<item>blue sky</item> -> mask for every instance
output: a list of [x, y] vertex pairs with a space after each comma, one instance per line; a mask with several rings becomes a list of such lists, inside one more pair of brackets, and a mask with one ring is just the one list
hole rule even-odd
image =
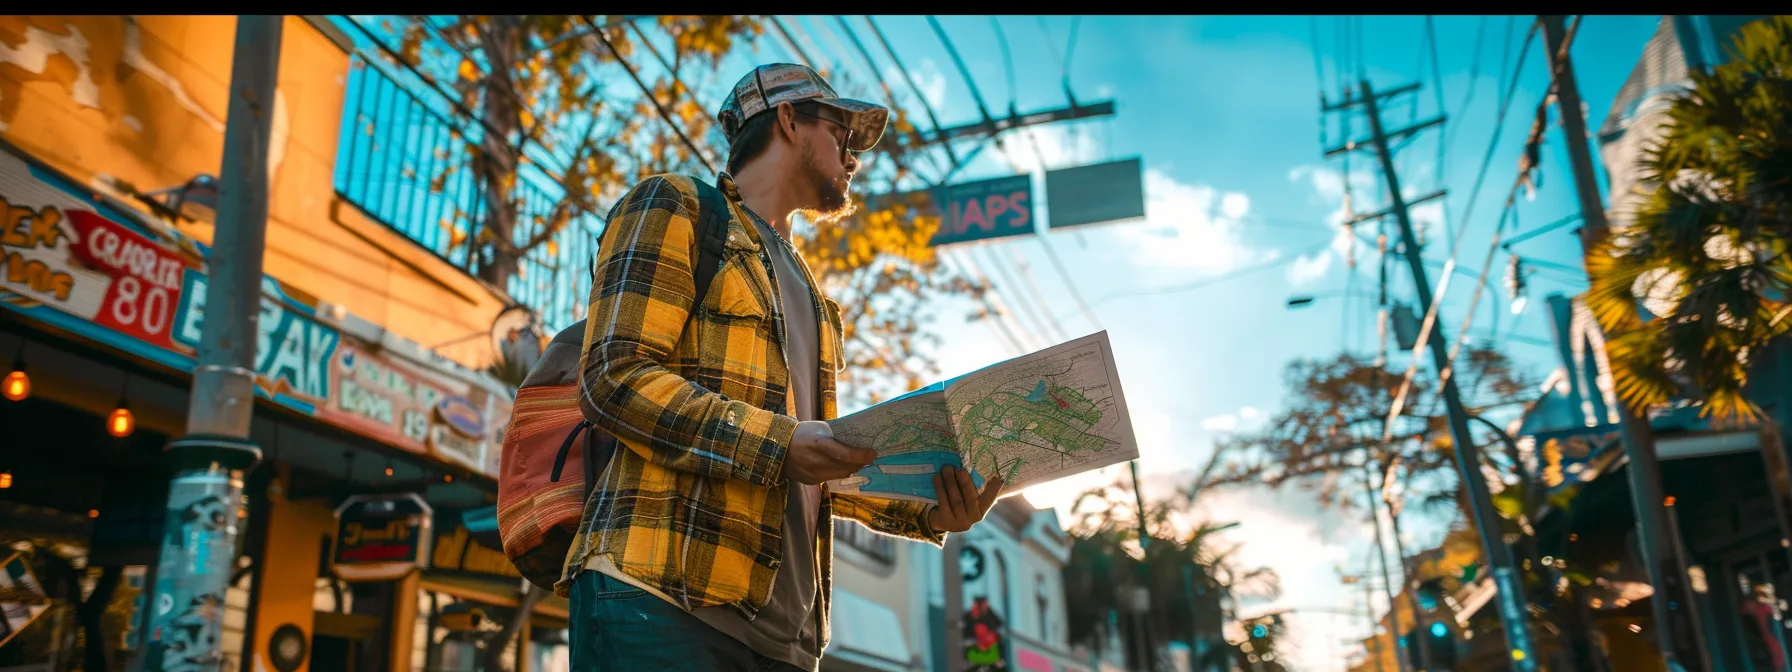
[[[1313, 21], [1308, 17], [1142, 17], [1082, 16], [1068, 74], [1079, 101], [1115, 100], [1119, 111], [1109, 119], [1009, 135], [1010, 160], [990, 149], [958, 178], [972, 179], [1061, 167], [1139, 156], [1146, 166], [1146, 219], [1046, 235], [1113, 343], [1141, 449], [1148, 496], [1204, 461], [1221, 432], [1249, 430], [1281, 407], [1287, 361], [1374, 348], [1373, 305], [1330, 297], [1298, 311], [1283, 308], [1290, 295], [1342, 293], [1350, 277], [1336, 226], [1344, 165], [1322, 157]], [[1448, 188], [1449, 229], [1457, 227], [1493, 131], [1500, 84], [1509, 77], [1531, 17], [1496, 17], [1435, 17], [1438, 65], [1451, 128], [1439, 179], [1438, 132], [1428, 132], [1403, 150], [1398, 166], [1407, 193]], [[1366, 521], [1318, 509], [1306, 491], [1217, 491], [1207, 502], [1208, 514], [1244, 523], [1230, 533], [1245, 560], [1276, 567], [1287, 594], [1276, 606], [1360, 609], [1359, 592], [1339, 586], [1334, 566], [1361, 572], [1370, 534]], [[1456, 257], [1460, 267], [1442, 306], [1448, 336], [1455, 340], [1534, 111], [1549, 82], [1540, 33], [1530, 44], [1502, 134]], [[1036, 238], [951, 252], [962, 265], [968, 258], [998, 283], [1004, 301], [1046, 306], [1072, 338], [1092, 331]], [[1586, 17], [1572, 51], [1591, 126], [1598, 127], [1660, 17]], [[1423, 16], [1358, 18], [1363, 70], [1378, 89], [1422, 81], [1418, 119], [1438, 113]], [[1001, 17], [1015, 65], [1014, 102], [1022, 112], [1064, 105], [1061, 62], [1072, 18]], [[977, 103], [923, 16], [890, 16], [876, 20], [948, 126], [977, 120]], [[806, 52], [825, 62], [845, 61], [833, 74], [837, 88], [872, 101], [882, 98], [869, 69], [833, 17], [782, 17]], [[939, 16], [994, 113], [1009, 107], [1008, 73], [988, 16]], [[1560, 130], [1552, 118], [1536, 200], [1519, 200], [1517, 232], [1577, 211]], [[1362, 621], [1312, 613], [1293, 618], [1299, 669], [1342, 669], [1346, 639], [1364, 634]], [[1489, 274], [1502, 332], [1549, 341], [1541, 298], [1549, 292], [1575, 293], [1585, 286], [1559, 273], [1533, 273], [1527, 313], [1513, 317], [1501, 284], [1507, 257], [1501, 253]], [[988, 324], [940, 323], [946, 345], [937, 355], [947, 377], [978, 368], [1010, 354]], [[1518, 244], [1521, 256], [1579, 267], [1579, 247], [1569, 227]], [[1357, 213], [1383, 207], [1370, 153], [1359, 154], [1349, 163]], [[1123, 473], [1115, 469], [1026, 493], [1037, 504], [1066, 508], [1077, 491]], [[752, 60], [789, 60], [790, 52], [775, 31], [759, 41], [758, 53], [730, 60], [718, 80], [732, 81]], [[1335, 100], [1339, 19], [1321, 16], [1317, 49]], [[861, 17], [848, 19], [917, 119], [925, 119]], [[1424, 256], [1441, 262], [1450, 251], [1439, 205], [1414, 210], [1433, 243]], [[1550, 349], [1507, 339], [1503, 347], [1540, 378], [1554, 366]], [[1294, 261], [1189, 291], [1129, 296], [1130, 292], [1178, 286], [1297, 256]], [[1413, 550], [1435, 543], [1442, 530], [1438, 521], [1404, 520]], [[1373, 291], [1372, 250], [1358, 245], [1358, 292]], [[1409, 97], [1385, 111], [1390, 129], [1413, 121]], [[1496, 313], [1484, 296], [1471, 333], [1485, 333]], [[1411, 302], [1411, 283], [1395, 282], [1394, 296]], [[1032, 327], [1034, 349], [1058, 341]], [[1334, 118], [1327, 140], [1335, 146], [1343, 137]], [[1367, 133], [1359, 115], [1352, 138]], [[1471, 86], [1473, 103], [1457, 116]]]

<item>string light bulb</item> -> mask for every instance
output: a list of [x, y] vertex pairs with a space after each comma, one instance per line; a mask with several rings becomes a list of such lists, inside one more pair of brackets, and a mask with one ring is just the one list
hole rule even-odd
[[127, 375], [115, 409], [108, 416], [106, 422], [106, 428], [109, 434], [117, 438], [124, 438], [132, 434], [135, 428], [135, 418], [128, 405], [126, 394], [128, 387], [129, 376]]
[[0, 395], [10, 401], [21, 401], [29, 396], [31, 388], [30, 380], [25, 368], [23, 356], [24, 339], [21, 338], [8, 374], [0, 382]]

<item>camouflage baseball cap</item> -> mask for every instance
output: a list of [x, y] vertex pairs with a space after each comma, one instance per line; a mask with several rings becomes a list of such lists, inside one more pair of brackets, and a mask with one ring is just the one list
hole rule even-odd
[[840, 113], [823, 117], [847, 127], [852, 131], [847, 149], [857, 152], [867, 151], [877, 144], [883, 133], [889, 117], [889, 110], [883, 106], [856, 100], [840, 98], [833, 88], [814, 70], [804, 65], [777, 63], [757, 67], [737, 82], [717, 114], [726, 138], [732, 145], [748, 120], [781, 104], [813, 101]]

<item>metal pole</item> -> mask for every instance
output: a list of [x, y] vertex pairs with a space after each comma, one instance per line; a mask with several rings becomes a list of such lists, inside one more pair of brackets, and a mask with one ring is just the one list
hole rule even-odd
[[1398, 559], [1402, 577], [1401, 592], [1406, 595], [1409, 606], [1413, 613], [1413, 630], [1419, 654], [1420, 663], [1418, 667], [1421, 671], [1428, 670], [1433, 660], [1430, 649], [1430, 643], [1425, 631], [1425, 614], [1416, 590], [1418, 584], [1411, 577], [1412, 572], [1404, 546], [1397, 510], [1389, 503], [1390, 522], [1395, 552]]
[[[1142, 554], [1148, 559], [1151, 538], [1147, 527], [1145, 502], [1143, 498], [1143, 490], [1138, 471], [1138, 460], [1134, 459], [1129, 464], [1138, 515], [1138, 533]], [[1156, 670], [1155, 642], [1150, 629], [1149, 607], [1144, 611], [1135, 611], [1134, 620], [1143, 649], [1142, 653], [1148, 670]], [[1148, 590], [1148, 566], [1142, 562], [1137, 569], [1138, 584], [1140, 590]], [[1146, 591], [1146, 600], [1150, 597]]]
[[944, 578], [945, 624], [946, 661], [943, 669], [949, 672], [958, 672], [966, 667], [963, 635], [964, 613], [963, 577], [960, 556], [965, 542], [962, 534], [948, 534], [942, 552], [942, 573]]
[[[1686, 612], [1669, 603], [1688, 604], [1688, 596], [1680, 589], [1685, 585], [1684, 572], [1669, 544], [1663, 493], [1652, 431], [1647, 419], [1637, 417], [1625, 402], [1616, 403], [1622, 445], [1628, 462], [1627, 471], [1643, 561], [1656, 592], [1651, 604], [1659, 645], [1666, 667], [1671, 670], [1690, 664], [1697, 670], [1711, 669], [1695, 642], [1680, 642], [1686, 646], [1677, 646], [1674, 621], [1687, 618]], [[1579, 93], [1570, 58], [1561, 48], [1566, 36], [1561, 15], [1539, 16], [1544, 29], [1548, 61], [1552, 71], [1558, 111], [1571, 164], [1583, 223], [1580, 233], [1585, 254], [1597, 249], [1609, 235], [1609, 226], [1592, 165]], [[1700, 627], [1695, 621], [1684, 624], [1696, 634]]]
[[1389, 606], [1390, 638], [1394, 645], [1394, 652], [1398, 671], [1406, 672], [1412, 668], [1399, 643], [1403, 632], [1397, 610], [1397, 598], [1393, 588], [1386, 551], [1376, 507], [1377, 498], [1374, 483], [1374, 470], [1369, 459], [1365, 459], [1363, 466], [1365, 473], [1365, 494], [1369, 498], [1368, 507], [1383, 583]]
[[[1443, 379], [1442, 392], [1448, 414], [1461, 482], [1469, 497], [1470, 509], [1495, 581], [1503, 628], [1513, 671], [1534, 672], [1537, 667], [1526, 625], [1527, 612], [1520, 577], [1515, 567], [1510, 549], [1503, 541], [1499, 517], [1493, 506], [1481, 471], [1478, 451], [1473, 442], [1455, 376]], [[1377, 103], [1368, 82], [1359, 85], [1387, 189], [1400, 230], [1401, 240], [1420, 304], [1428, 309], [1434, 304], [1429, 282], [1422, 265], [1419, 249], [1399, 183], [1392, 156], [1379, 115]], [[1449, 369], [1449, 353], [1440, 329], [1428, 340], [1435, 365], [1440, 372]]]
[[284, 16], [238, 16], [224, 143], [217, 224], [210, 256], [199, 347], [185, 435], [166, 448], [176, 472], [170, 486], [143, 669], [220, 670], [225, 593], [235, 565], [242, 473], [260, 460], [260, 449], [249, 440], [254, 395], [254, 364], [268, 201], [268, 146]]

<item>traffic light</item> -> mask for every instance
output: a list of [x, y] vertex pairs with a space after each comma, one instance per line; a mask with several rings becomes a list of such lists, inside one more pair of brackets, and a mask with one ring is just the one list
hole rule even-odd
[[[1416, 626], [1407, 632], [1403, 638], [1408, 659], [1414, 669], [1431, 671], [1442, 670], [1453, 670], [1457, 660], [1457, 640], [1446, 620], [1428, 620], [1422, 629]], [[1429, 660], [1422, 660], [1421, 651], [1429, 653]], [[1418, 642], [1420, 637], [1426, 638], [1425, 646], [1421, 647]]]

